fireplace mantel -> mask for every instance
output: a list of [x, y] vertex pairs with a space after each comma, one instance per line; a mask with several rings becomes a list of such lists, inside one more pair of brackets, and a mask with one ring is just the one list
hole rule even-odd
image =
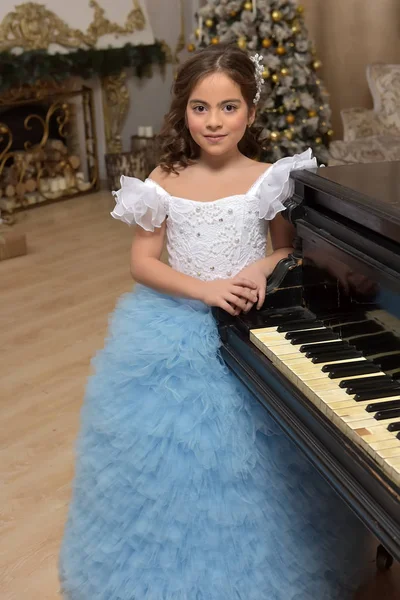
[[47, 0], [46, 4], [31, 2], [15, 5], [15, 0], [2, 0], [0, 8], [0, 51], [8, 50], [14, 52], [34, 50], [45, 50], [50, 53], [65, 53], [78, 49], [120, 47], [128, 43], [135, 45], [152, 45], [155, 40], [146, 9], [145, 0], [114, 0], [106, 6], [101, 6], [106, 0], [71, 0], [67, 3], [63, 0]]

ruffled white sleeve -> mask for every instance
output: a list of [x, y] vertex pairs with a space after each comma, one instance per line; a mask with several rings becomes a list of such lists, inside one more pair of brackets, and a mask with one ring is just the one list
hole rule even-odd
[[292, 170], [313, 169], [318, 167], [316, 158], [312, 157], [312, 149], [306, 151], [292, 157], [287, 157], [280, 159], [271, 166], [266, 172], [260, 183], [258, 191], [259, 203], [259, 217], [267, 220], [271, 220], [275, 217], [277, 213], [285, 209], [283, 202], [293, 194], [294, 190], [294, 181], [289, 177]]
[[120, 220], [130, 225], [137, 224], [145, 230], [153, 232], [155, 227], [160, 228], [167, 215], [168, 203], [168, 194], [164, 191], [160, 187], [150, 180], [143, 181], [133, 177], [121, 176], [121, 188], [113, 193], [116, 203], [115, 209], [110, 213], [113, 218]]

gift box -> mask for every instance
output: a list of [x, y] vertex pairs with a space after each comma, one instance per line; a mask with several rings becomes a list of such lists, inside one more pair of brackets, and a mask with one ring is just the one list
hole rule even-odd
[[19, 256], [28, 254], [27, 253], [26, 235], [21, 233], [11, 232], [7, 231], [7, 232], [0, 231], [0, 261]]

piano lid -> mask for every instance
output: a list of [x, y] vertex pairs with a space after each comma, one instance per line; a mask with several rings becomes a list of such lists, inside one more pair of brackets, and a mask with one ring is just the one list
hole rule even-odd
[[291, 177], [295, 182], [295, 200], [308, 206], [327, 210], [332, 214], [340, 215], [362, 227], [369, 229], [390, 239], [396, 243], [400, 243], [400, 161], [378, 163], [345, 165], [292, 172]]

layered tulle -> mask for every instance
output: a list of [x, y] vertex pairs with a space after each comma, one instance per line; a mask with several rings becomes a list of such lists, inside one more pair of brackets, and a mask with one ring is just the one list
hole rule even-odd
[[94, 361], [95, 374], [89, 380], [83, 409], [72, 500], [60, 557], [60, 577], [65, 599], [74, 600], [346, 600], [359, 579], [361, 567], [366, 565], [362, 550], [365, 531], [259, 405], [220, 360], [218, 352], [220, 341], [210, 310], [200, 303], [173, 299], [140, 286], [122, 298], [111, 320], [109, 337]]

